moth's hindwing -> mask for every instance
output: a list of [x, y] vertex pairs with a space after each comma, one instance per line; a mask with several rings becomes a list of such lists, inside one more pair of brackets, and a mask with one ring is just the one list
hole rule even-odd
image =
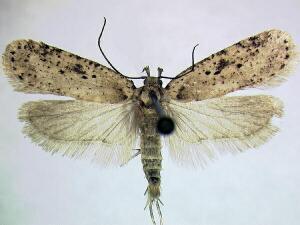
[[199, 164], [204, 165], [208, 159], [212, 159], [219, 153], [230, 152], [234, 153], [248, 149], [257, 147], [263, 144], [277, 132], [278, 128], [273, 125], [271, 119], [275, 116], [280, 117], [282, 114], [282, 104], [280, 100], [274, 97], [265, 95], [258, 95], [256, 96], [243, 96], [223, 97], [194, 102], [181, 102], [174, 100], [164, 104], [166, 111], [175, 121], [176, 126], [175, 131], [172, 135], [166, 137], [171, 157], [180, 164], [195, 165]]
[[44, 150], [53, 153], [59, 153], [67, 156], [76, 158], [87, 157], [99, 162], [101, 165], [114, 164], [120, 165], [126, 162], [130, 157], [136, 141], [138, 131], [134, 114], [132, 109], [133, 105], [132, 101], [116, 104], [108, 104], [84, 101], [72, 100], [44, 100], [25, 103], [20, 110], [19, 119], [25, 122], [24, 133], [32, 139], [32, 141], [41, 145]]
[[132, 81], [104, 66], [92, 61], [52, 46], [43, 43], [30, 40], [17, 40], [8, 45], [3, 55], [3, 65], [5, 71], [16, 91], [28, 93], [52, 94], [72, 97], [76, 99], [106, 103], [118, 103], [130, 99], [133, 94], [134, 86]]
[[267, 86], [272, 86], [277, 85], [283, 81], [285, 77], [289, 74], [289, 70], [295, 61], [296, 53], [295, 46], [289, 34], [279, 30], [269, 30], [261, 33], [241, 41], [195, 64], [194, 71], [189, 72], [191, 67], [179, 74], [176, 79], [170, 81], [166, 88], [166, 94], [175, 100], [192, 101], [202, 100], [222, 96], [233, 91], [248, 87]]

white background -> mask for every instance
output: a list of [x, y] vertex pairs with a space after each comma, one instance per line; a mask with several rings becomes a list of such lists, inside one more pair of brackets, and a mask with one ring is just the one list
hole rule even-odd
[[[0, 0], [0, 51], [4, 51], [6, 45], [12, 40], [26, 38], [42, 41], [107, 65], [97, 49], [96, 41], [105, 15], [108, 20], [103, 42], [107, 54], [115, 66], [125, 74], [139, 76], [144, 65], [150, 65], [154, 74], [158, 66], [164, 67], [164, 76], [174, 76], [191, 64], [191, 48], [199, 42], [195, 55], [197, 61], [229, 45], [249, 36], [271, 28], [277, 28], [287, 31], [293, 36], [296, 43], [300, 43], [300, 0], [294, 0], [208, 1], [196, 0], [186, 1], [170, 0], [166, 1], [116, 0], [71, 1], [19, 0]], [[1, 71], [0, 82], [0, 225], [92, 225], [151, 224], [148, 212], [143, 210], [146, 200], [143, 194], [147, 184], [144, 178], [140, 160], [136, 158], [123, 168], [101, 168], [85, 160], [75, 161], [59, 156], [53, 156], [43, 151], [21, 133], [22, 124], [17, 120], [17, 111], [21, 104], [30, 100], [42, 98], [53, 99], [58, 97], [29, 95], [14, 92]], [[281, 98], [285, 104], [285, 116], [275, 123], [282, 129], [271, 141], [256, 150], [249, 151], [235, 156], [227, 155], [208, 165], [205, 170], [186, 169], [178, 167], [170, 161], [167, 152], [163, 149], [162, 193], [164, 224], [181, 225], [196, 224], [209, 225], [298, 225], [300, 220], [300, 139], [299, 135], [300, 95], [300, 71], [298, 67], [289, 80], [279, 87], [264, 91], [258, 90], [246, 91], [249, 93], [267, 93]]]

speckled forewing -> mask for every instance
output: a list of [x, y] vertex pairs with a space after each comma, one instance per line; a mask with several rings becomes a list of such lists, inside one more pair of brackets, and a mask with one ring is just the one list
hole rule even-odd
[[195, 64], [194, 72], [187, 72], [192, 69], [190, 67], [178, 75], [178, 79], [171, 80], [166, 87], [166, 94], [175, 100], [196, 101], [215, 97], [219, 97], [233, 91], [247, 87], [264, 86], [272, 86], [277, 84], [284, 80], [291, 65], [296, 55], [295, 46], [290, 36], [285, 32], [278, 30], [269, 30], [261, 33], [241, 41]]
[[3, 55], [3, 65], [5, 71], [16, 91], [31, 93], [51, 94], [69, 96], [77, 99], [82, 100], [110, 103], [117, 103], [131, 98], [135, 87], [132, 81], [104, 66], [92, 61], [49, 45], [43, 43], [30, 40], [16, 40], [8, 45]]

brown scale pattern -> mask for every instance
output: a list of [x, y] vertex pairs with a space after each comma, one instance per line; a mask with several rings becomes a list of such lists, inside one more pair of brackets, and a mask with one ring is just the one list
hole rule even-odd
[[269, 30], [261, 33], [241, 41], [233, 45], [210, 56], [195, 64], [194, 71], [191, 71], [191, 67], [179, 74], [176, 79], [170, 81], [166, 88], [166, 94], [172, 99], [186, 101], [197, 101], [222, 96], [233, 91], [248, 87], [262, 86], [272, 86], [280, 83], [287, 74], [287, 70], [295, 56], [295, 46], [292, 41], [290, 36], [285, 32], [277, 30]]
[[76, 99], [106, 103], [114, 103], [121, 102], [132, 97], [135, 88], [132, 81], [104, 66], [92, 61], [52, 46], [43, 43], [30, 40], [17, 40], [8, 45], [3, 56], [3, 63], [5, 71], [16, 91], [31, 93], [52, 94], [72, 97]]

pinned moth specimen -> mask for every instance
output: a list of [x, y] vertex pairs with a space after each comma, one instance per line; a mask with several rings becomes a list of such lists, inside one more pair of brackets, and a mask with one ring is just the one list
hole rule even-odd
[[57, 153], [74, 158], [90, 158], [103, 165], [114, 164], [123, 165], [133, 157], [133, 151], [138, 143], [140, 148], [134, 156], [140, 154], [144, 172], [148, 183], [146, 193], [148, 198], [147, 203], [153, 224], [155, 224], [152, 207], [156, 205], [162, 223], [160, 194], [162, 160], [161, 149], [161, 133], [168, 134], [164, 136], [171, 157], [181, 164], [203, 165], [210, 159], [223, 152], [238, 152], [260, 146], [272, 137], [279, 129], [270, 123], [274, 116], [281, 117], [283, 110], [281, 100], [268, 95], [240, 96], [226, 96], [226, 94], [246, 88], [278, 85], [285, 80], [296, 57], [295, 46], [289, 34], [279, 30], [269, 30], [243, 40], [194, 64], [175, 77], [163, 88], [162, 81], [162, 69], [158, 68], [158, 77], [150, 76], [149, 67], [144, 68], [148, 76], [139, 77], [144, 80], [144, 86], [136, 88], [131, 78], [123, 75], [119, 71], [52, 46], [31, 40], [16, 40], [8, 45], [3, 55], [4, 70], [10, 82], [16, 91], [27, 93], [50, 94], [71, 97], [75, 100], [44, 100], [25, 103], [21, 108], [19, 114], [20, 120], [25, 122], [24, 133], [45, 150], [51, 153]]

